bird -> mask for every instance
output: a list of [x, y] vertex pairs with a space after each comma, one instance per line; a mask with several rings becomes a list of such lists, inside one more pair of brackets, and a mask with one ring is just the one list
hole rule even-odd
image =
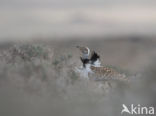
[[[92, 80], [96, 82], [98, 88], [103, 90], [107, 90], [106, 91], [110, 88], [114, 87], [114, 83], [113, 85], [112, 80], [117, 80], [117, 82], [120, 81], [128, 82], [130, 81], [126, 78], [125, 74], [122, 74], [120, 73], [116, 70], [112, 68], [105, 66], [101, 66], [100, 57], [100, 56], [97, 52], [93, 51], [92, 52], [90, 56], [90, 52], [90, 49], [87, 47], [81, 47], [83, 48], [87, 48], [84, 51], [87, 50], [89, 51], [89, 52], [82, 52], [83, 55], [80, 58], [81, 61], [83, 65], [82, 64], [81, 68], [76, 68], [76, 71], [79, 72], [80, 76], [81, 77], [82, 77], [88, 80]], [[83, 51], [83, 50], [84, 49], [80, 49], [80, 51]], [[88, 57], [83, 57], [86, 56]], [[79, 46], [78, 48], [80, 48]]]
[[[81, 54], [80, 58], [84, 60], [84, 59], [88, 59], [90, 56], [90, 49], [86, 46], [81, 46], [77, 45], [76, 48], [78, 48], [80, 50]], [[79, 66], [81, 67], [75, 67], [74, 71], [80, 74], [80, 77], [85, 77], [83, 78], [90, 79], [88, 77], [88, 73], [83, 66]]]
[[81, 51], [82, 55], [82, 56], [79, 58], [84, 60], [85, 59], [90, 59], [92, 62], [91, 61], [92, 65], [97, 66], [97, 67], [101, 65], [100, 56], [94, 51], [92, 51], [88, 48], [90, 47], [85, 46], [87, 47], [81, 46], [75, 46]]
[[91, 63], [93, 66], [98, 67], [101, 65], [100, 56], [94, 51], [93, 51], [90, 59]]
[[116, 79], [119, 80], [127, 80], [126, 76], [124, 75], [126, 74], [122, 74], [116, 70], [112, 68], [104, 66], [97, 66], [99, 67], [92, 65], [92, 59], [82, 59], [81, 57], [81, 60], [83, 64], [83, 66], [85, 70], [88, 74], [89, 77], [89, 75], [93, 75], [97, 78], [94, 79], [97, 81], [112, 80]]
[[[100, 56], [94, 51], [93, 50], [91, 54], [90, 55], [91, 49], [90, 51], [89, 47], [80, 46], [76, 46], [76, 48], [77, 48], [81, 51], [82, 55], [81, 57], [80, 55], [81, 62], [86, 59], [89, 59], [93, 62], [91, 62], [93, 66], [98, 67], [101, 65], [100, 58]], [[88, 75], [88, 71], [84, 68], [84, 64], [83, 66], [77, 67], [75, 67], [75, 72], [78, 72], [79, 73], [81, 77], [85, 77], [85, 78], [89, 79]]]
[[76, 48], [78, 48], [81, 52], [82, 54], [82, 58], [85, 59], [89, 58], [90, 54], [90, 49], [86, 46], [87, 47], [77, 45]]

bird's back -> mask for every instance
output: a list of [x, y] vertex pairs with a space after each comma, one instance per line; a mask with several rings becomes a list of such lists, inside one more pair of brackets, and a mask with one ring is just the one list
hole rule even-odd
[[91, 69], [93, 73], [97, 76], [97, 79], [101, 80], [105, 79], [104, 80], [106, 79], [107, 80], [111, 79], [110, 80], [118, 79], [116, 80], [127, 80], [126, 76], [124, 75], [126, 74], [122, 74], [114, 69], [109, 67], [105, 67], [103, 66], [99, 67], [91, 66]]

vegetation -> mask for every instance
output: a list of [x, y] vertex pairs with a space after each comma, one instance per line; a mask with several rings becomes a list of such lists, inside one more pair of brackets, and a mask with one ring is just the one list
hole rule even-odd
[[[45, 45], [42, 43], [35, 44], [33, 43], [15, 43], [14, 45], [10, 44], [2, 49], [0, 49], [0, 92], [1, 96], [0, 99], [1, 105], [0, 114], [4, 116], [23, 116], [24, 111], [24, 115], [43, 116], [53, 115], [76, 116], [82, 115], [87, 116], [96, 116], [94, 115], [103, 116], [107, 115], [112, 116], [121, 116], [120, 111], [121, 113], [122, 104], [146, 104], [143, 106], [153, 106], [155, 102], [155, 98], [153, 94], [155, 91], [155, 61], [151, 62], [148, 67], [145, 68], [145, 71], [141, 72], [140, 76], [132, 76], [132, 79], [129, 85], [124, 84], [120, 82], [111, 82], [112, 87], [109, 87], [109, 82], [98, 82], [91, 80], [89, 81], [83, 78], [77, 73], [74, 70], [75, 67], [79, 67], [81, 63], [77, 54], [76, 50], [67, 49], [68, 47], [64, 45], [60, 48], [53, 45]], [[110, 60], [105, 58], [108, 55], [103, 54], [106, 56], [101, 56], [101, 58], [104, 57], [105, 61]], [[120, 71], [120, 68], [115, 69]], [[121, 72], [126, 73], [125, 70]], [[134, 64], [132, 69], [135, 67]], [[115, 67], [109, 66], [113, 68]], [[103, 86], [101, 89], [101, 85]]]

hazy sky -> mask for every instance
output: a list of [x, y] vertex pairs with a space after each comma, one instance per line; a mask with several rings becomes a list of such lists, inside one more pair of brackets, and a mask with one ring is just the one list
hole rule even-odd
[[0, 39], [9, 38], [21, 38], [44, 37], [53, 37], [57, 36], [57, 37], [80, 36], [94, 36], [113, 35], [117, 34], [121, 35], [130, 34], [138, 34], [155, 35], [156, 27], [156, 0], [0, 0]]

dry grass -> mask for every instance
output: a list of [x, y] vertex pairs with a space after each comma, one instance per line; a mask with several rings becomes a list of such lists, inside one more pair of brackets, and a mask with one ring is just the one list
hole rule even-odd
[[[79, 60], [79, 52], [70, 45], [83, 44], [80, 42], [75, 42], [71, 41], [65, 42], [49, 42], [47, 43], [43, 42], [33, 43], [35, 42], [27, 43], [20, 43], [2, 44], [0, 51], [0, 103], [0, 115], [5, 116], [50, 116], [54, 115], [61, 116], [81, 116], [79, 115], [88, 116], [119, 116], [122, 108], [122, 104], [143, 104], [149, 106], [155, 106], [155, 85], [156, 81], [155, 77], [155, 62], [149, 63], [149, 56], [151, 59], [155, 55], [154, 53], [155, 47], [145, 48], [150, 43], [143, 41], [137, 43], [129, 40], [125, 41], [103, 41], [103, 44], [101, 40], [96, 43], [87, 41], [83, 43], [89, 46], [90, 48], [95, 49], [101, 54], [103, 64], [110, 64], [119, 67], [118, 70], [122, 69], [126, 69], [128, 71], [123, 71], [124, 73], [129, 72], [131, 75], [140, 74], [142, 75], [138, 77], [136, 76], [128, 76], [133, 79], [131, 79], [131, 84], [127, 86], [125, 83], [115, 81], [111, 82], [115, 85], [112, 89], [105, 83], [103, 84], [106, 85], [102, 89], [98, 87], [99, 82], [91, 81], [86, 80], [80, 77], [79, 74], [75, 73], [73, 69], [75, 66], [79, 66], [82, 64]], [[94, 46], [99, 42], [98, 47]], [[115, 54], [118, 57], [114, 57]], [[142, 66], [146, 67], [148, 68], [143, 68]]]

